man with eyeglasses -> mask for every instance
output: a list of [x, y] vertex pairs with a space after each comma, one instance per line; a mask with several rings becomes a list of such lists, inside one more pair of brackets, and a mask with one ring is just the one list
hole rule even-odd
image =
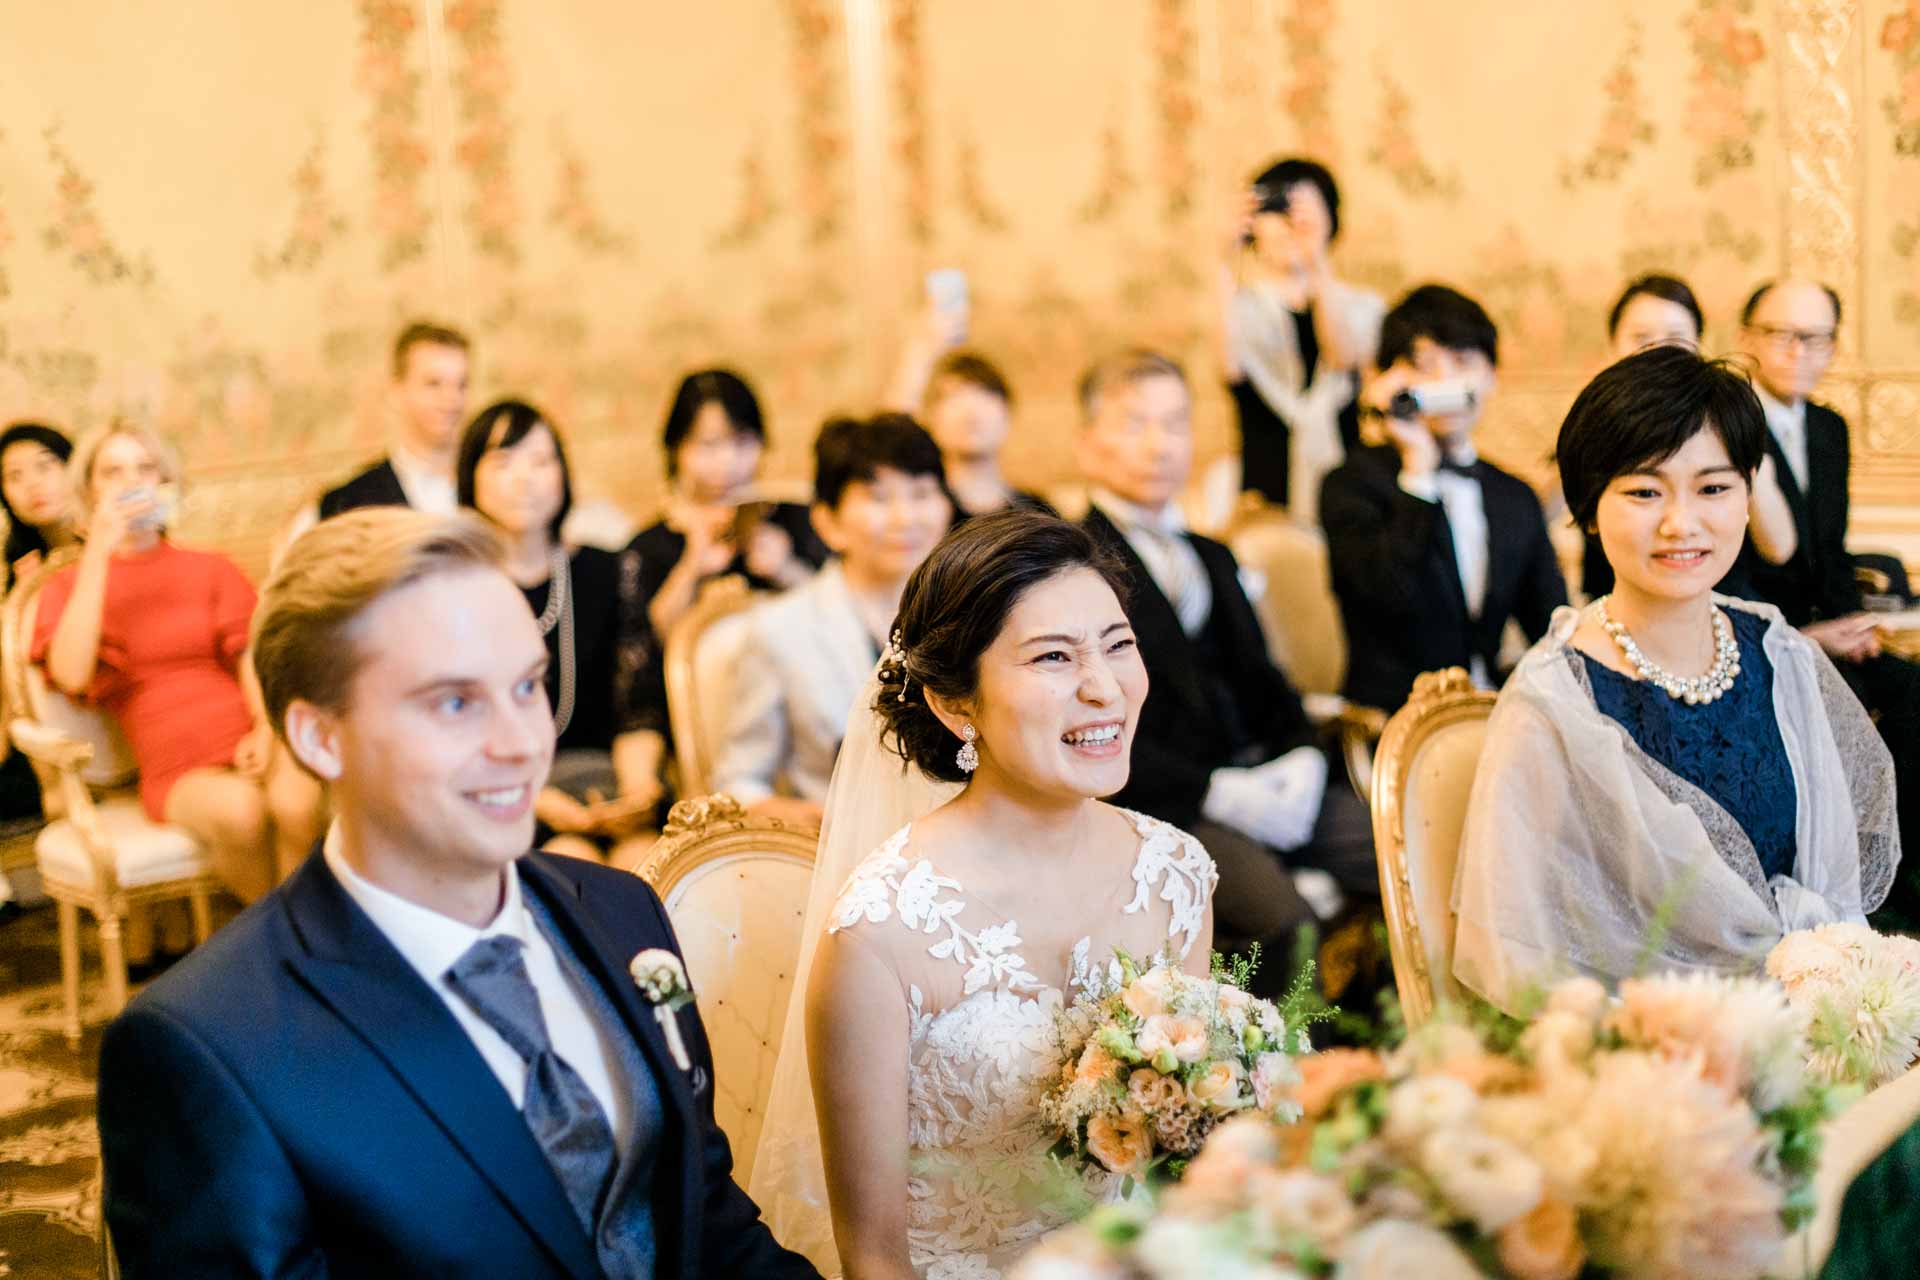
[[[1770, 432], [1768, 448], [1798, 529], [1798, 548], [1784, 564], [1772, 565], [1756, 554], [1750, 539], [1740, 561], [1756, 596], [1779, 607], [1788, 620], [1821, 645], [1864, 705], [1878, 713], [1878, 726], [1896, 762], [1903, 847], [1920, 849], [1920, 755], [1920, 666], [1882, 652], [1873, 615], [1865, 613], [1846, 543], [1849, 514], [1850, 445], [1847, 422], [1837, 412], [1808, 398], [1831, 364], [1842, 307], [1833, 288], [1810, 280], [1786, 279], [1760, 285], [1742, 309], [1740, 346], [1753, 362], [1755, 384]], [[1920, 927], [1920, 859], [1914, 868], [1904, 868], [1877, 923]]]

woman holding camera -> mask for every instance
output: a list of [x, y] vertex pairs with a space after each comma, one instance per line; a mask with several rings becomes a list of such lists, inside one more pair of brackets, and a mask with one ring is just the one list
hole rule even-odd
[[279, 747], [261, 712], [247, 656], [248, 631], [256, 594], [237, 566], [223, 555], [179, 548], [166, 535], [179, 485], [179, 469], [167, 448], [149, 431], [122, 422], [85, 438], [75, 451], [74, 472], [81, 502], [88, 514], [86, 542], [80, 561], [49, 577], [41, 597], [30, 652], [55, 686], [114, 715], [140, 767], [140, 796], [149, 819], [186, 828], [208, 848], [221, 879], [244, 902], [261, 897], [307, 854], [321, 829], [323, 802], [319, 785]]
[[768, 442], [761, 406], [749, 385], [730, 369], [708, 369], [690, 374], [681, 381], [665, 422], [663, 440], [670, 491], [663, 518], [638, 534], [629, 546], [641, 554], [641, 593], [654, 629], [662, 644], [675, 622], [691, 608], [702, 585], [715, 577], [739, 573], [756, 590], [780, 591], [801, 584], [826, 561], [827, 552], [812, 530], [807, 508], [797, 504], [751, 502], [751, 492]]
[[1339, 192], [1329, 171], [1313, 161], [1289, 157], [1262, 171], [1235, 211], [1221, 274], [1221, 363], [1241, 423], [1242, 489], [1287, 507], [1298, 521], [1314, 521], [1322, 478], [1358, 444], [1357, 372], [1374, 358], [1385, 304], [1377, 294], [1342, 282], [1333, 273], [1328, 251], [1339, 230]]

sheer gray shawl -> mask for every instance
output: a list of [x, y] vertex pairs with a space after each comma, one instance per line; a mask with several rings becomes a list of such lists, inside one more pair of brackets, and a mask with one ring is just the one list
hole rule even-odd
[[1784, 933], [1832, 921], [1860, 921], [1887, 896], [1900, 858], [1892, 759], [1863, 708], [1823, 652], [1768, 606], [1716, 596], [1717, 604], [1767, 618], [1763, 644], [1774, 671], [1773, 704], [1796, 787], [1796, 857], [1792, 874], [1765, 878], [1754, 846], [1738, 822], [1702, 790], [1658, 763], [1594, 703], [1584, 663], [1569, 643], [1582, 615], [1563, 608], [1511, 677], [1492, 714], [1471, 796], [1452, 893], [1456, 922], [1453, 976], [1503, 1008], [1534, 983], [1582, 972], [1611, 985], [1640, 971], [1677, 970], [1754, 973]]

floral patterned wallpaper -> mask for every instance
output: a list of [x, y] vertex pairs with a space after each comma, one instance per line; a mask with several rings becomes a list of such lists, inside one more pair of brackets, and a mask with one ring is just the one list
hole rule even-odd
[[724, 359], [757, 381], [773, 417], [775, 474], [804, 477], [811, 430], [827, 413], [871, 404], [932, 266], [964, 267], [975, 299], [975, 341], [1008, 368], [1019, 399], [1012, 467], [1029, 484], [1062, 479], [1070, 467], [1073, 377], [1096, 352], [1126, 340], [1159, 342], [1186, 358], [1199, 386], [1202, 452], [1227, 450], [1231, 424], [1213, 375], [1211, 282], [1233, 193], [1271, 158], [1296, 151], [1329, 161], [1344, 188], [1340, 268], [1387, 293], [1440, 278], [1482, 297], [1503, 327], [1503, 396], [1485, 431], [1488, 451], [1534, 474], [1565, 402], [1602, 359], [1604, 308], [1627, 275], [1656, 267], [1685, 273], [1710, 309], [1709, 345], [1730, 345], [1734, 310], [1755, 282], [1789, 269], [1821, 273], [1844, 295], [1849, 319], [1828, 395], [1855, 423], [1863, 520], [1920, 538], [1920, 515], [1905, 503], [1920, 461], [1920, 0], [1625, 0], [1602, 6], [1523, 6], [1479, 0], [1438, 8], [1371, 0], [724, 0], [708, 6], [611, 6], [564, 0], [361, 0], [337, 5], [248, 6], [181, 0], [167, 6], [31, 6], [0, 20], [0, 39], [34, 51], [0, 86], [0, 418], [37, 415], [81, 430], [116, 413], [142, 414], [179, 439], [195, 477], [187, 526], [255, 563], [287, 509], [376, 450], [385, 433], [385, 346], [407, 318], [438, 316], [475, 332], [478, 394], [525, 393], [549, 408], [579, 457], [583, 491], [644, 515], [660, 491], [659, 422], [679, 371]]

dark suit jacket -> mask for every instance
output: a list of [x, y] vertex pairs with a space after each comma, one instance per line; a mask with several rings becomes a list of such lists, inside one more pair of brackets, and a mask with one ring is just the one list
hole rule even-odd
[[1332, 583], [1339, 601], [1350, 654], [1344, 693], [1353, 702], [1393, 711], [1405, 703], [1417, 674], [1481, 660], [1495, 674], [1502, 633], [1509, 618], [1516, 618], [1531, 639], [1543, 635], [1554, 608], [1567, 603], [1565, 582], [1547, 533], [1540, 505], [1529, 485], [1483, 460], [1473, 470], [1481, 484], [1489, 538], [1488, 584], [1480, 616], [1470, 616], [1455, 557], [1450, 526], [1441, 504], [1410, 496], [1399, 487], [1400, 454], [1390, 445], [1358, 450], [1323, 481], [1319, 515], [1327, 537]]
[[[1112, 801], [1185, 828], [1196, 824], [1213, 768], [1246, 763], [1253, 755], [1264, 761], [1315, 739], [1296, 690], [1271, 660], [1258, 619], [1240, 583], [1236, 561], [1228, 547], [1199, 535], [1188, 535], [1205, 568], [1212, 589], [1213, 607], [1203, 636], [1209, 654], [1186, 635], [1173, 608], [1121, 532], [1096, 507], [1085, 518], [1084, 527], [1124, 565], [1134, 586], [1127, 607], [1151, 685], [1133, 741], [1129, 782]], [[1224, 726], [1206, 682], [1215, 681], [1231, 694], [1238, 711], [1238, 726]]]
[[408, 498], [388, 458], [382, 459], [342, 484], [322, 494], [318, 504], [320, 519], [329, 519], [346, 511], [368, 506], [408, 506]]
[[1808, 401], [1806, 416], [1808, 483], [1803, 491], [1771, 431], [1767, 432], [1767, 449], [1774, 457], [1777, 474], [1795, 520], [1799, 540], [1794, 556], [1782, 565], [1767, 564], [1748, 541], [1738, 562], [1758, 598], [1778, 606], [1790, 624], [1800, 627], [1814, 621], [1844, 616], [1861, 610], [1861, 595], [1845, 545], [1849, 516], [1850, 444], [1846, 420], [1825, 406]]
[[[99, 1116], [105, 1171], [105, 1210], [126, 1277], [501, 1277], [558, 1279], [600, 1276], [594, 1250], [524, 1120], [448, 1008], [351, 899], [316, 853], [286, 882], [149, 987], [107, 1030], [102, 1047]], [[659, 1277], [815, 1277], [806, 1261], [779, 1248], [731, 1177], [730, 1148], [712, 1119], [713, 1062], [693, 1006], [678, 1012], [695, 1071], [681, 1072], [626, 965], [644, 947], [678, 948], [660, 901], [637, 876], [535, 852], [518, 863], [526, 892], [538, 896], [603, 985], [653, 1069], [663, 1112], [654, 1200]]]

